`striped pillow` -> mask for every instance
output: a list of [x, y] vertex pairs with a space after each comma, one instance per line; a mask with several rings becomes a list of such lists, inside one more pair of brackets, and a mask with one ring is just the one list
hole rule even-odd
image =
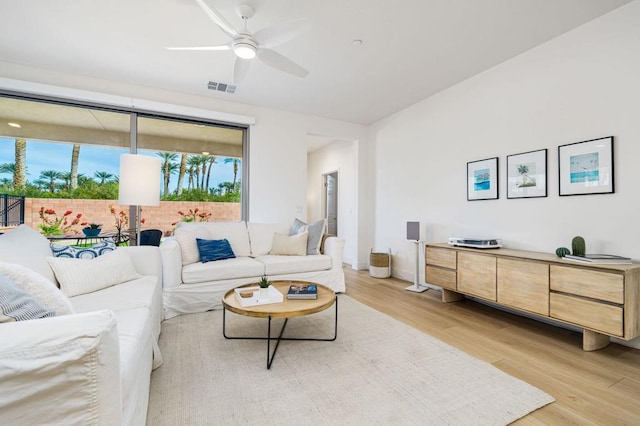
[[55, 311], [39, 303], [31, 296], [10, 279], [4, 275], [0, 274], [0, 323], [29, 320], [55, 316]]
[[47, 259], [60, 285], [60, 290], [68, 297], [94, 292], [118, 284], [142, 277], [136, 271], [130, 256], [125, 250], [116, 250], [93, 259], [80, 259], [60, 257], [48, 257]]

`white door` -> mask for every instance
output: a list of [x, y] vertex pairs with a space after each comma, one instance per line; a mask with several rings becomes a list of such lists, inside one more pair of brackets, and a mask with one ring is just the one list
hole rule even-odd
[[327, 232], [328, 234], [337, 235], [338, 213], [338, 171], [322, 175], [324, 178], [324, 192], [323, 196], [325, 208], [324, 214], [324, 218], [326, 218], [328, 227]]

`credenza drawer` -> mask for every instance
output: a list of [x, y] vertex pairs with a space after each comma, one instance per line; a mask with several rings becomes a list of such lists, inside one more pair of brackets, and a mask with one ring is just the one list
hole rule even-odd
[[456, 269], [457, 265], [457, 256], [455, 250], [440, 248], [426, 247], [426, 263], [430, 265], [444, 267], [442, 268]]
[[501, 258], [498, 258], [497, 279], [497, 299], [498, 303], [536, 313], [545, 316], [549, 316], [549, 265], [545, 263]]
[[448, 289], [452, 290], [456, 290], [456, 271], [427, 265], [426, 270], [426, 282], [435, 285]]
[[603, 332], [611, 335], [624, 336], [623, 313], [622, 307], [586, 299], [562, 294], [550, 293], [550, 316], [583, 327]]
[[551, 265], [550, 270], [550, 289], [554, 291], [562, 292], [615, 303], [620, 304], [624, 304], [624, 277], [620, 274]]

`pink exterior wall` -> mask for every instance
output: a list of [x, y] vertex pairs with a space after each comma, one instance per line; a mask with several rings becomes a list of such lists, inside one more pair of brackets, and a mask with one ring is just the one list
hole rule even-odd
[[[78, 213], [82, 213], [81, 221], [85, 222], [102, 224], [103, 231], [110, 231], [115, 230], [115, 219], [110, 212], [109, 206], [114, 205], [117, 212], [124, 209], [128, 215], [129, 207], [117, 205], [117, 200], [60, 199], [40, 198], [25, 198], [25, 224], [36, 229], [41, 222], [39, 215], [40, 208], [53, 209], [60, 216], [69, 209], [74, 213], [69, 217], [75, 217]], [[208, 221], [241, 221], [241, 212], [240, 203], [187, 202], [179, 201], [162, 201], [159, 207], [142, 207], [142, 217], [146, 220], [141, 229], [160, 229], [165, 233], [172, 232], [175, 227], [172, 223], [180, 221], [181, 217], [177, 211], [187, 212], [196, 208], [201, 212], [213, 213]], [[76, 231], [80, 232], [82, 227], [78, 226]]]

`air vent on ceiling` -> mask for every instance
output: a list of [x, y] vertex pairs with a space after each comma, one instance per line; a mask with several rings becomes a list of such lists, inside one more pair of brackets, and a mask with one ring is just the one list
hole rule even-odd
[[222, 92], [232, 94], [234, 94], [237, 88], [237, 86], [229, 84], [217, 82], [209, 81], [208, 85], [208, 89]]

